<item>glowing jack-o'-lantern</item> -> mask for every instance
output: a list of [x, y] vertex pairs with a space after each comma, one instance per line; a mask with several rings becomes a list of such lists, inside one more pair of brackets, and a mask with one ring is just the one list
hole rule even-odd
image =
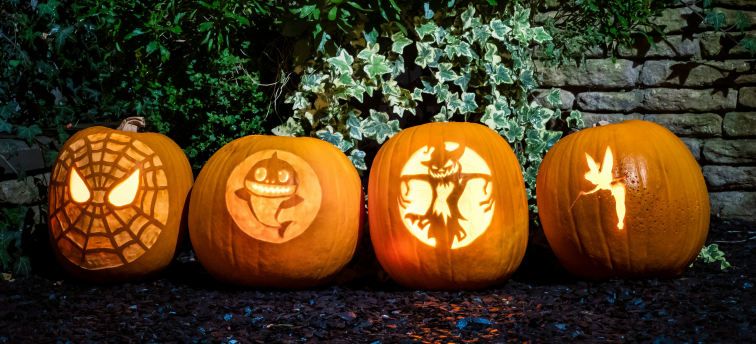
[[199, 260], [213, 276], [223, 281], [250, 286], [296, 288], [313, 286], [327, 282], [346, 265], [354, 253], [360, 228], [362, 188], [356, 171], [347, 157], [333, 145], [317, 139], [267, 136], [248, 136], [231, 142], [215, 153], [201, 171], [193, 190], [190, 204], [189, 225], [190, 237]]
[[[664, 277], [678, 275], [694, 260], [704, 244], [708, 232], [709, 218], [709, 202], [705, 183], [699, 166], [683, 142], [668, 130], [654, 123], [636, 120], [586, 129], [563, 138], [548, 153], [541, 164], [537, 180], [537, 199], [539, 214], [547, 238], [558, 259], [572, 274], [597, 279], [614, 276], [625, 277]], [[596, 162], [603, 158], [601, 165]]]
[[524, 256], [528, 227], [527, 201], [520, 166], [510, 147], [502, 137], [485, 126], [467, 123], [433, 123], [406, 129], [384, 144], [374, 161], [370, 176], [368, 201], [371, 238], [381, 265], [394, 280], [408, 287], [422, 289], [475, 289], [502, 282], [512, 274]]
[[193, 183], [191, 168], [183, 152], [173, 141], [162, 135], [154, 133], [136, 133], [137, 126], [144, 126], [143, 119], [137, 117], [126, 119], [118, 130], [100, 127], [94, 127], [83, 130], [72, 136], [63, 146], [54, 164], [49, 187], [49, 227], [53, 250], [61, 263], [71, 274], [82, 278], [100, 281], [126, 281], [152, 277], [160, 273], [172, 259], [186, 225], [182, 219], [186, 199]]

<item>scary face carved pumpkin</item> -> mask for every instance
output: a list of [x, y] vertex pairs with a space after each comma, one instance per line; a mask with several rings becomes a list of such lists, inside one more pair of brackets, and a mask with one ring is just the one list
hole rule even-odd
[[169, 139], [159, 134], [139, 133], [123, 129], [142, 120], [131, 118], [118, 130], [96, 127], [83, 130], [70, 138], [62, 148], [54, 165], [49, 188], [49, 215], [50, 237], [55, 251], [64, 267], [73, 274], [83, 278], [106, 281], [138, 279], [159, 273], [171, 260], [177, 245], [183, 208], [193, 180], [189, 164], [180, 148]]
[[379, 261], [392, 278], [406, 286], [419, 289], [477, 289], [501, 282], [512, 274], [522, 259], [527, 241], [527, 205], [523, 180], [519, 165], [511, 149], [502, 137], [485, 126], [466, 123], [433, 123], [406, 129], [384, 144], [374, 161], [370, 176], [368, 206], [372, 241]]
[[331, 144], [317, 139], [267, 136], [248, 136], [233, 141], [216, 152], [202, 169], [192, 192], [189, 219], [190, 238], [200, 262], [215, 277], [223, 281], [250, 286], [297, 288], [313, 286], [327, 282], [351, 259], [356, 246], [360, 228], [362, 188], [356, 171], [346, 156]]
[[537, 199], [540, 217], [547, 238], [554, 252], [564, 266], [573, 274], [594, 279], [613, 277], [668, 277], [680, 274], [696, 258], [704, 243], [708, 232], [709, 218], [708, 194], [699, 165], [683, 142], [668, 130], [658, 124], [636, 120], [586, 129], [563, 138], [546, 155], [540, 167], [537, 179]]

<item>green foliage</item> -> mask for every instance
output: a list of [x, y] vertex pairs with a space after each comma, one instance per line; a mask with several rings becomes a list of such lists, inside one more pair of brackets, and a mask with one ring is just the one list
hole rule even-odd
[[721, 263], [720, 264], [720, 269], [724, 270], [733, 266], [728, 263], [725, 258], [725, 253], [719, 249], [718, 244], [711, 244], [711, 245], [703, 247], [697, 258], [703, 260], [704, 263], [709, 264], [717, 262]]
[[[184, 148], [194, 167], [200, 167], [214, 151], [232, 139], [251, 134], [262, 133], [267, 103], [260, 84], [262, 66], [282, 63], [261, 53], [281, 35], [269, 30], [275, 25], [271, 16], [272, 5], [265, 1], [177, 2], [172, 0], [142, 1], [49, 0], [32, 7], [32, 2], [6, 1], [0, 4], [0, 48], [4, 53], [0, 58], [3, 74], [0, 80], [0, 132], [12, 132], [31, 144], [44, 128], [56, 128], [59, 134], [70, 124], [112, 121], [128, 116], [146, 116], [149, 130], [167, 134]], [[277, 85], [283, 81], [276, 67], [270, 81]]]
[[541, 56], [552, 63], [565, 63], [572, 59], [584, 59], [585, 53], [597, 45], [615, 60], [620, 46], [632, 46], [635, 34], [643, 35], [655, 49], [655, 44], [648, 34], [655, 32], [664, 35], [658, 26], [650, 23], [649, 19], [660, 14], [668, 3], [664, 1], [644, 0], [568, 0], [559, 2], [560, 8], [553, 17], [544, 18], [544, 29], [552, 36], [552, 40], [545, 44]]
[[11, 271], [14, 276], [24, 275], [28, 276], [31, 270], [29, 262], [29, 257], [22, 254], [21, 245], [21, 235], [27, 208], [23, 206], [17, 206], [12, 208], [2, 208], [0, 211], [0, 261], [4, 271]]
[[[494, 6], [481, 2], [464, 5], [427, 3], [420, 8], [403, 8], [402, 17], [414, 19], [409, 28], [384, 16], [385, 21], [368, 30], [369, 22], [356, 20], [349, 24], [363, 29], [357, 33], [346, 32], [340, 45], [334, 39], [327, 42], [338, 46], [331, 50], [318, 50], [304, 63], [303, 74], [297, 89], [287, 95], [286, 103], [293, 104], [294, 117], [274, 130], [276, 135], [318, 137], [333, 144], [348, 155], [358, 170], [367, 170], [360, 143], [370, 138], [381, 144], [401, 130], [398, 119], [408, 113], [415, 115], [424, 94], [431, 95], [442, 108], [430, 121], [463, 120], [481, 122], [502, 135], [512, 146], [522, 167], [532, 208], [535, 212], [535, 175], [544, 155], [561, 136], [561, 132], [547, 130], [546, 123], [562, 114], [528, 102], [529, 95], [538, 86], [533, 71], [531, 48], [533, 44], [550, 42], [551, 37], [544, 27], [531, 27], [530, 10], [521, 6]], [[405, 71], [405, 64], [413, 62], [423, 68], [422, 88], [406, 89], [400, 86], [395, 78]], [[372, 97], [377, 90], [391, 111], [383, 112], [371, 109], [363, 114], [357, 107], [367, 97]], [[413, 45], [418, 54], [414, 61], [404, 61], [404, 50]], [[579, 111], [571, 113], [570, 124], [582, 124]], [[558, 105], [558, 92], [548, 100]], [[381, 7], [369, 7], [377, 11]]]
[[[752, 58], [756, 53], [756, 39], [743, 37], [739, 42], [729, 33], [736, 29], [743, 35], [746, 29], [752, 26], [750, 17], [741, 11], [736, 12], [735, 23], [727, 28], [727, 18], [725, 13], [721, 11], [716, 11], [713, 7], [719, 0], [706, 0], [699, 4], [703, 9], [703, 14], [699, 12], [697, 8], [693, 7], [689, 4], [685, 4], [688, 8], [695, 12], [700, 16], [704, 18], [704, 23], [718, 31], [722, 32], [732, 40], [749, 52]], [[675, 5], [683, 4], [682, 0], [675, 0]]]

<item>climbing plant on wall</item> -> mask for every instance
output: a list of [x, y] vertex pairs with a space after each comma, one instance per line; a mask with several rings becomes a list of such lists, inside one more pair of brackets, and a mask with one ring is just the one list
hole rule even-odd
[[[544, 154], [561, 137], [562, 131], [547, 130], [547, 123], [554, 118], [564, 118], [571, 127], [582, 126], [581, 114], [577, 111], [565, 114], [528, 102], [528, 96], [537, 86], [532, 59], [532, 47], [553, 39], [543, 28], [530, 25], [530, 10], [518, 4], [493, 11], [485, 5], [454, 6], [453, 2], [443, 11], [433, 11], [427, 3], [422, 14], [414, 18], [414, 26], [408, 30], [398, 22], [389, 21], [369, 31], [363, 30], [354, 43], [341, 45], [332, 55], [322, 52], [306, 63], [298, 88], [287, 96], [286, 102], [293, 104], [294, 114], [288, 121], [273, 130], [274, 134], [285, 136], [314, 136], [333, 144], [346, 153], [357, 169], [366, 171], [365, 154], [360, 148], [360, 143], [368, 138], [383, 143], [401, 130], [398, 118], [416, 115], [416, 108], [428, 95], [442, 106], [430, 121], [474, 121], [483, 123], [503, 136], [513, 148], [522, 167], [529, 199], [534, 199], [536, 173]], [[396, 79], [411, 63], [423, 68], [422, 87], [407, 89], [400, 87]], [[356, 105], [376, 93], [383, 98], [390, 111], [370, 110], [366, 113], [358, 110]], [[412, 45], [418, 51], [413, 61], [405, 60], [405, 49]], [[547, 99], [553, 106], [559, 103], [559, 90], [552, 90]]]

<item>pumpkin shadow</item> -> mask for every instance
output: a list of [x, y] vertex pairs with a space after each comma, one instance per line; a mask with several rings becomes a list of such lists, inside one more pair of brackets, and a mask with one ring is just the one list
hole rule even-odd
[[542, 228], [531, 221], [527, 246], [525, 255], [520, 265], [510, 279], [511, 280], [521, 283], [537, 285], [574, 284], [581, 279], [568, 272], [561, 264], [549, 245]]

